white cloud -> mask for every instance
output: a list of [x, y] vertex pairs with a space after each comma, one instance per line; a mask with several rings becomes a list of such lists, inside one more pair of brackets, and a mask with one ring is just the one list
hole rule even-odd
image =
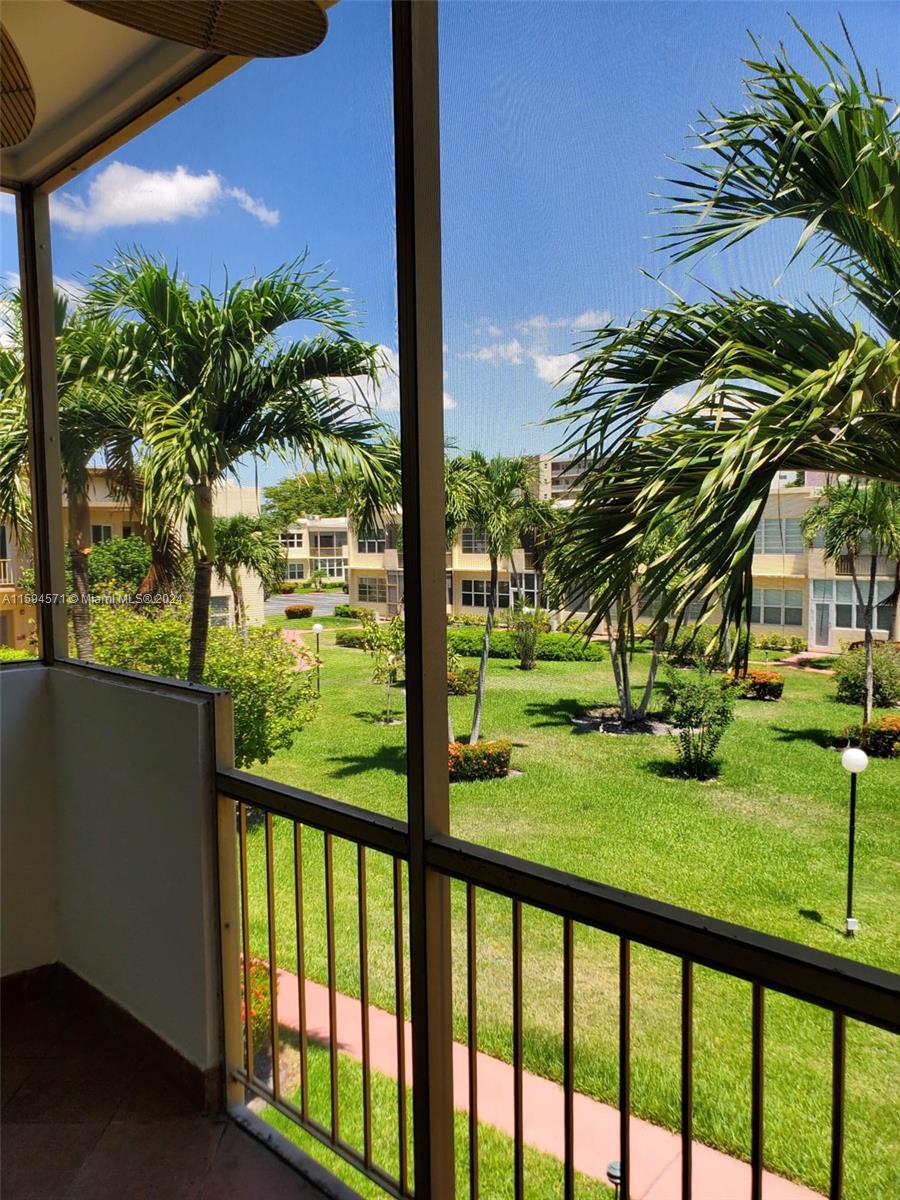
[[649, 411], [648, 417], [652, 419], [658, 419], [683, 410], [693, 401], [698, 394], [698, 389], [686, 390], [682, 388], [667, 391], [656, 401]]
[[[361, 408], [380, 413], [398, 412], [400, 407], [399, 370], [399, 353], [391, 347], [383, 344], [378, 346], [380, 361], [376, 382], [365, 376], [346, 378], [331, 378], [328, 382], [333, 391], [358, 404]], [[456, 408], [456, 401], [446, 389], [443, 393], [443, 408], [447, 410]]]
[[87, 293], [87, 287], [77, 280], [65, 277], [54, 276], [54, 285], [60, 291], [70, 300], [77, 305], [83, 300]]
[[537, 377], [541, 380], [552, 385], [558, 383], [563, 375], [573, 367], [579, 360], [578, 355], [574, 353], [548, 354], [533, 353], [530, 355]]
[[444, 410], [450, 410], [456, 408], [457, 404], [455, 400], [450, 393], [444, 390], [443, 397], [443, 406]]
[[236, 201], [243, 209], [266, 225], [278, 225], [280, 218], [279, 211], [270, 209], [261, 201], [253, 198], [244, 189], [237, 187], [229, 187], [226, 194]]
[[573, 318], [571, 324], [571, 328], [576, 331], [581, 331], [597, 329], [609, 322], [611, 315], [608, 310], [604, 310], [588, 309]]
[[477, 361], [492, 362], [497, 363], [502, 361], [510, 365], [520, 365], [524, 360], [525, 349], [518, 339], [514, 338], [505, 342], [495, 342], [490, 345], [481, 347], [469, 353], [469, 357], [473, 358]]
[[230, 187], [212, 170], [196, 175], [179, 165], [173, 171], [147, 170], [120, 162], [112, 162], [89, 183], [86, 197], [65, 193], [51, 196], [51, 215], [54, 221], [71, 231], [93, 233], [104, 229], [139, 224], [170, 223], [183, 218], [194, 219], [205, 216], [223, 201], [232, 200], [265, 224], [278, 224], [279, 214], [240, 188]]

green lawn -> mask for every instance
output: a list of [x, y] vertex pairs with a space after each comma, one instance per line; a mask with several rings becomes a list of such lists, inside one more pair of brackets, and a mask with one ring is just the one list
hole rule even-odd
[[[399, 1171], [397, 1083], [375, 1071], [372, 1076], [372, 1153], [374, 1163], [397, 1179]], [[513, 1140], [488, 1125], [480, 1126], [478, 1161], [482, 1200], [513, 1200]], [[266, 1108], [261, 1115], [289, 1139], [368, 1200], [381, 1200], [385, 1193], [344, 1160], [275, 1109]], [[363, 1146], [363, 1111], [361, 1067], [351, 1058], [342, 1054], [338, 1057], [340, 1136], [355, 1147]], [[329, 1129], [331, 1114], [329, 1060], [327, 1049], [311, 1044], [309, 1050], [309, 1114]], [[524, 1162], [527, 1194], [536, 1198], [562, 1195], [563, 1174], [561, 1163], [551, 1157], [525, 1147]], [[468, 1195], [469, 1148], [467, 1115], [456, 1113], [456, 1191], [460, 1200]], [[576, 1176], [578, 1200], [611, 1200], [613, 1190], [587, 1177]], [[409, 1117], [408, 1157], [410, 1182], [414, 1182], [411, 1128], [412, 1094], [409, 1089], [407, 1110]], [[299, 1088], [287, 1097], [298, 1108], [300, 1103]]]
[[[354, 627], [358, 627], [360, 622], [353, 618], [330, 616], [313, 616], [306, 618], [288, 618], [283, 615], [271, 615], [266, 618], [266, 625], [276, 628], [290, 628], [310, 632], [314, 623], [318, 623], [327, 629]], [[297, 600], [298, 605], [305, 602], [301, 600]]]
[[[582, 706], [614, 701], [608, 664], [543, 663], [527, 674], [511, 663], [491, 661], [484, 735], [511, 737], [520, 778], [452, 787], [452, 833], [589, 877], [896, 970], [900, 959], [897, 858], [900, 775], [897, 762], [873, 761], [860, 784], [855, 908], [863, 929], [852, 942], [842, 936], [846, 854], [847, 778], [827, 740], [859, 713], [832, 700], [833, 678], [788, 670], [784, 700], [774, 704], [738, 702], [736, 722], [723, 739], [721, 775], [705, 784], [670, 777], [674, 749], [667, 738], [617, 738], [577, 733], [569, 717]], [[400, 817], [405, 814], [404, 729], [374, 723], [382, 702], [364, 653], [333, 647], [333, 633], [323, 637], [322, 707], [316, 719], [263, 774]], [[830, 1023], [823, 1012], [773, 994], [766, 1008], [766, 1157], [770, 1168], [827, 1189], [830, 1106]], [[698, 969], [695, 1014], [695, 1135], [729, 1152], [748, 1155], [750, 1122], [750, 986]], [[900, 1144], [892, 1097], [900, 1066], [896, 1038], [852, 1025], [848, 1041], [847, 1196], [861, 1200], [895, 1194]], [[678, 963], [660, 953], [635, 947], [633, 959], [633, 1100], [635, 1113], [675, 1129], [679, 1114]], [[616, 943], [609, 936], [580, 929], [576, 937], [576, 1086], [590, 1095], [615, 1104], [617, 1083]], [[527, 1068], [553, 1078], [561, 1077], [561, 921], [530, 910], [525, 915], [525, 1055]], [[507, 1060], [511, 1057], [510, 905], [483, 893], [479, 899], [479, 1046]], [[393, 1005], [389, 864], [378, 854], [368, 854], [371, 1001], [389, 1010]], [[358, 995], [355, 850], [335, 842], [338, 987]], [[308, 972], [324, 980], [322, 838], [304, 831]], [[276, 821], [278, 958], [283, 966], [295, 966], [289, 829]], [[453, 885], [456, 1037], [465, 1038], [463, 892]], [[261, 838], [257, 829], [251, 834], [252, 924], [256, 952], [266, 953]], [[472, 704], [468, 697], [451, 700], [457, 732], [464, 732]]]

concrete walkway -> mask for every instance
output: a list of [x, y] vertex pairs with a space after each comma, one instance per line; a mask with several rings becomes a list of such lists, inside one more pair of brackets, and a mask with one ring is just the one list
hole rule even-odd
[[[632, 1200], [681, 1200], [679, 1136], [635, 1117], [631, 1122]], [[577, 1093], [574, 1099], [575, 1168], [584, 1175], [606, 1182], [607, 1164], [619, 1157], [619, 1110]], [[562, 1086], [525, 1071], [523, 1078], [524, 1140], [531, 1148], [563, 1160], [564, 1099]], [[694, 1141], [693, 1150], [693, 1200], [749, 1200], [751, 1181], [750, 1165]], [[478, 1119], [513, 1138], [513, 1067], [481, 1052], [478, 1056]], [[396, 1018], [386, 1011], [369, 1006], [371, 1068], [396, 1080], [397, 1076]], [[359, 1061], [362, 1057], [361, 1007], [358, 1001], [338, 993], [336, 1030], [339, 1049]], [[305, 989], [307, 1035], [323, 1044], [330, 1041], [327, 987], [308, 980]], [[299, 1031], [298, 978], [290, 972], [278, 971], [278, 1024]], [[763, 1200], [821, 1200], [819, 1194], [766, 1171], [763, 1186]], [[453, 1085], [455, 1109], [468, 1112], [468, 1047], [453, 1043]], [[404, 1023], [407, 1078], [411, 1077], [412, 1045], [410, 1023]]]

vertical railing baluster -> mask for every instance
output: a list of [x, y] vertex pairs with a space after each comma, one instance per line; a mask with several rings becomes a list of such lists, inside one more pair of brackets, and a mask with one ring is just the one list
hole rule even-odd
[[334, 906], [333, 837], [327, 831], [324, 836], [326, 927], [327, 974], [329, 1023], [330, 1096], [331, 1106], [331, 1133], [333, 1140], [338, 1141], [339, 1135], [338, 1037], [336, 1003], [336, 967]]
[[303, 887], [302, 825], [294, 822], [294, 874], [298, 993], [298, 1007], [300, 1054], [301, 1092], [301, 1114], [304, 1120], [308, 1119], [309, 1082], [308, 1075], [308, 1047], [305, 986], [305, 943]]
[[245, 1065], [248, 1078], [253, 1078], [254, 1052], [252, 1030], [252, 1011], [251, 972], [249, 936], [248, 894], [246, 807], [244, 803], [239, 803], [239, 862], [241, 913], [241, 936], [244, 1003], [244, 1030], [246, 1057]]
[[829, 1194], [830, 1200], [841, 1200], [843, 1189], [845, 1100], [846, 1072], [846, 1016], [836, 1010], [833, 1015], [832, 1108], [832, 1129], [830, 1187]]
[[620, 1169], [621, 1173], [620, 1192], [621, 1200], [630, 1200], [630, 1121], [631, 1099], [631, 1061], [630, 1048], [631, 1002], [630, 977], [631, 973], [631, 944], [627, 938], [621, 937], [620, 942], [619, 965], [619, 1098], [620, 1120]]
[[522, 905], [516, 898], [512, 903], [512, 956], [513, 1044], [514, 1092], [514, 1192], [515, 1200], [524, 1200], [524, 1123], [523, 1100], [523, 991], [522, 968]]
[[357, 845], [358, 893], [359, 958], [360, 972], [360, 1000], [361, 1022], [364, 1142], [364, 1159], [367, 1166], [371, 1166], [372, 1156], [371, 1076], [369, 1008], [367, 909], [366, 850], [362, 844]]
[[681, 1015], [681, 1190], [682, 1200], [690, 1200], [692, 1193], [692, 1143], [693, 1121], [693, 963], [688, 959], [682, 959]]
[[762, 1200], [764, 1141], [764, 1013], [765, 989], [755, 982], [752, 986], [752, 1051], [751, 1074], [751, 1200]]
[[469, 1112], [468, 1116], [469, 1138], [469, 1190], [470, 1200], [479, 1200], [478, 1080], [477, 1057], [478, 1052], [477, 1021], [477, 941], [476, 918], [476, 889], [472, 883], [467, 883], [466, 889], [467, 931], [467, 1007]]
[[399, 858], [394, 858], [394, 913], [395, 991], [397, 1054], [399, 1181], [402, 1194], [408, 1193], [408, 1144], [405, 1039], [404, 960], [403, 922], [402, 862]]
[[564, 1099], [564, 1200], [574, 1200], [575, 1189], [574, 1142], [574, 924], [571, 918], [566, 917], [563, 923], [563, 1077]]
[[277, 1000], [278, 976], [276, 938], [273, 821], [272, 813], [267, 811], [265, 815], [265, 855], [269, 974], [270, 1008], [270, 1027], [272, 1051], [272, 1076], [273, 1092], [276, 1098], [280, 1098], [280, 1081], [279, 1030]]

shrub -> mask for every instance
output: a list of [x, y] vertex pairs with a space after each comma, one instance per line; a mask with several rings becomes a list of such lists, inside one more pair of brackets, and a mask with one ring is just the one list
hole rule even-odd
[[777, 700], [781, 698], [783, 691], [785, 678], [783, 674], [774, 671], [759, 669], [753, 669], [748, 671], [746, 675], [738, 674], [736, 677], [732, 671], [726, 672], [722, 682], [735, 686], [738, 696], [743, 699], [758, 700]]
[[853, 724], [847, 727], [832, 741], [836, 748], [842, 748], [847, 745], [859, 746], [874, 757], [900, 757], [900, 715], [889, 714], [872, 720], [868, 725]]
[[454, 671], [448, 671], [447, 680], [448, 694], [457, 696], [474, 694], [477, 689], [478, 671], [477, 667], [464, 667]]
[[313, 616], [313, 606], [305, 604], [298, 604], [285, 607], [284, 614], [287, 619], [304, 619]]
[[[719, 643], [717, 627], [709, 625], [682, 626], [675, 636], [671, 638], [667, 647], [669, 665], [684, 667], [706, 666], [712, 668], [727, 665], [724, 647]], [[753, 635], [745, 631], [740, 634], [737, 650], [746, 654], [756, 645], [760, 644]], [[734, 636], [731, 643], [734, 647]]]
[[30, 659], [34, 657], [28, 650], [0, 645], [0, 662], [5, 661], [14, 661]]
[[[249, 965], [250, 1017], [251, 1033], [255, 1059], [261, 1052], [269, 1051], [271, 1046], [271, 1001], [269, 964], [264, 960], [257, 958], [249, 958]], [[245, 1027], [246, 1017], [246, 1002], [243, 969], [241, 975], [241, 1025]]]
[[[603, 657], [603, 650], [599, 643], [589, 642], [560, 633], [538, 633], [535, 651], [536, 659], [546, 661], [600, 661]], [[448, 649], [464, 657], [479, 657], [482, 651], [484, 628], [483, 623], [480, 628], [447, 629]], [[511, 634], [506, 631], [494, 631], [491, 638], [490, 657], [502, 659], [514, 659], [520, 656]]]
[[334, 606], [334, 616], [362, 621], [366, 619], [370, 614], [368, 610], [360, 609], [349, 604], [341, 603]]
[[510, 628], [511, 641], [518, 655], [520, 668], [524, 670], [534, 669], [536, 665], [536, 656], [538, 640], [545, 623], [539, 609], [518, 609], [513, 615]]
[[[294, 737], [315, 714], [315, 696], [310, 672], [298, 672], [296, 654], [276, 629], [251, 625], [245, 638], [236, 628], [218, 627], [210, 628], [204, 683], [231, 692], [234, 712], [235, 740], [235, 761], [238, 768], [268, 761], [277, 751], [290, 747]], [[189, 647], [189, 623], [185, 612], [173, 606], [152, 614], [136, 613], [129, 608], [100, 607], [93, 610], [92, 631], [96, 660], [100, 664], [178, 679], [186, 678]]]
[[338, 629], [334, 638], [337, 645], [347, 648], [362, 649], [366, 649], [366, 643], [364, 634], [362, 630], [356, 630]]
[[286, 581], [282, 581], [279, 587], [279, 594], [285, 595], [294, 594], [298, 591], [299, 584], [295, 581], [288, 582]]
[[808, 643], [806, 639], [800, 636], [790, 636], [788, 643], [790, 650], [795, 653], [800, 653], [808, 650]]
[[448, 748], [449, 771], [450, 781], [455, 782], [484, 780], [505, 777], [509, 770], [512, 745], [507, 739], [488, 742], [479, 742], [473, 745], [457, 742], [451, 743]]
[[[873, 650], [874, 686], [874, 706], [880, 708], [890, 707], [900, 702], [900, 649], [891, 643], [877, 643]], [[865, 698], [865, 653], [863, 647], [855, 647], [844, 652], [835, 660], [834, 669], [837, 682], [837, 699], [844, 703], [862, 705]]]
[[704, 669], [692, 672], [671, 671], [669, 677], [671, 693], [667, 710], [668, 717], [677, 728], [677, 744], [680, 766], [683, 773], [691, 778], [704, 779], [715, 774], [714, 755], [724, 733], [734, 718], [734, 688], [722, 687], [721, 678]]
[[151, 559], [151, 548], [139, 537], [131, 536], [126, 538], [113, 538], [93, 546], [88, 557], [88, 568], [91, 585], [95, 587], [105, 584], [118, 592], [129, 594], [136, 592], [150, 567]]

